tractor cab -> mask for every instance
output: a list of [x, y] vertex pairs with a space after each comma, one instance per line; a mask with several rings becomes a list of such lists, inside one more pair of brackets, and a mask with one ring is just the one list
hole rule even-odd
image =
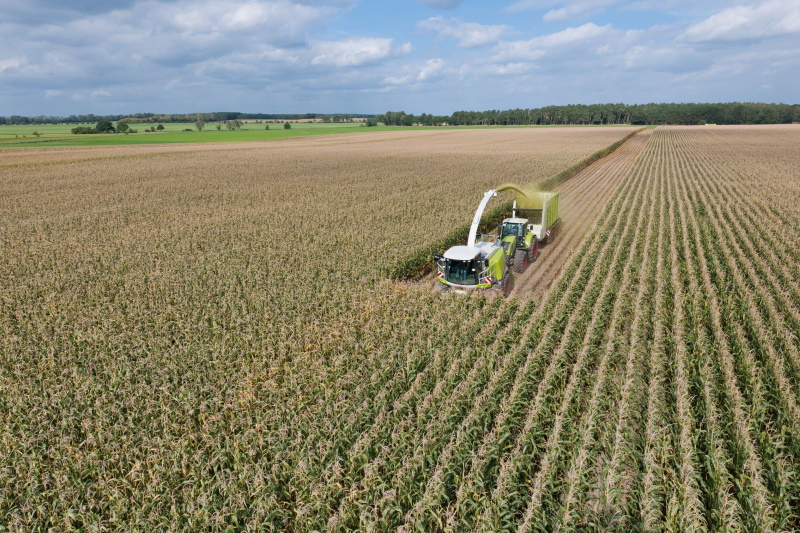
[[[527, 227], [528, 219], [520, 218], [507, 218], [503, 220], [500, 230], [500, 237], [501, 241], [505, 242], [513, 240], [515, 245], [513, 248], [520, 247], [526, 247], [526, 233], [529, 232]], [[513, 254], [515, 250], [509, 251]], [[513, 239], [508, 239], [508, 237], [513, 237]]]

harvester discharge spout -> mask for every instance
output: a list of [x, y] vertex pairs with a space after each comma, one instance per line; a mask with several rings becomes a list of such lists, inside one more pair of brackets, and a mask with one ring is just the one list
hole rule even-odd
[[486, 192], [475, 214], [471, 226], [467, 246], [471, 247], [475, 245], [477, 233], [483, 213], [490, 199], [497, 196], [497, 190], [491, 190]]

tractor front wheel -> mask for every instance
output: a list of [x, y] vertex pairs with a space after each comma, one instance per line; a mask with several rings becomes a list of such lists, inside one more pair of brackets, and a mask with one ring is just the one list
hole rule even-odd
[[528, 258], [529, 264], [533, 262], [537, 259], [539, 255], [538, 244], [538, 240], [534, 237], [532, 241], [531, 246], [528, 253]]
[[524, 272], [528, 265], [529, 260], [527, 251], [519, 249], [515, 252], [514, 263], [514, 272], [520, 273]]

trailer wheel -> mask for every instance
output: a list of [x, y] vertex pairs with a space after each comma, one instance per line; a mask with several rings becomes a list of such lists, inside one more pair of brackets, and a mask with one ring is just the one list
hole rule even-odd
[[558, 225], [555, 225], [557, 226], [551, 228], [546, 238], [546, 242], [549, 246], [553, 242], [556, 236], [557, 232]]
[[514, 264], [514, 271], [518, 273], [524, 272], [528, 265], [528, 252], [519, 248], [515, 253]]
[[528, 259], [529, 263], [533, 263], [537, 259], [539, 255], [538, 244], [538, 240], [534, 237], [532, 240], [531, 246], [528, 253]]
[[509, 296], [513, 287], [513, 282], [514, 278], [513, 274], [509, 271], [506, 278], [503, 283], [503, 295], [506, 299]]

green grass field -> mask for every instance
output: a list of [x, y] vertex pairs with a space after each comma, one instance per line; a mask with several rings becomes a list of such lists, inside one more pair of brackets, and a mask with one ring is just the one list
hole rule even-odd
[[[197, 131], [192, 123], [163, 123], [164, 130], [155, 132], [144, 132], [158, 123], [131, 124], [131, 128], [139, 131], [134, 134], [100, 134], [76, 135], [71, 133], [71, 129], [77, 126], [94, 126], [94, 123], [80, 124], [12, 125], [0, 125], [0, 147], [39, 146], [76, 146], [177, 143], [257, 141], [293, 137], [364, 131], [372, 131], [385, 128], [381, 126], [367, 129], [360, 122], [352, 123], [317, 123], [291, 122], [291, 129], [284, 129], [283, 123], [243, 123], [241, 130], [228, 131], [222, 122], [221, 129], [217, 130], [217, 123], [207, 123], [202, 131]], [[271, 127], [268, 131], [264, 128], [267, 124]]]
[[[208, 122], [202, 131], [197, 131], [193, 123], [163, 123], [164, 131], [144, 132], [159, 123], [142, 123], [129, 125], [139, 133], [123, 134], [72, 134], [71, 129], [77, 126], [93, 127], [96, 123], [28, 125], [0, 125], [0, 149], [5, 147], [36, 146], [84, 146], [150, 144], [260, 141], [294, 137], [356, 132], [395, 131], [399, 129], [443, 129], [460, 128], [478, 129], [503, 127], [536, 128], [554, 128], [573, 127], [552, 125], [542, 126], [412, 126], [408, 127], [388, 126], [364, 127], [361, 122], [349, 123], [290, 122], [291, 129], [284, 129], [283, 122], [266, 123], [244, 122], [241, 129], [228, 131], [224, 123]], [[264, 128], [267, 124], [271, 127], [268, 131]], [[595, 127], [619, 127], [604, 125]], [[217, 130], [216, 124], [220, 124], [221, 129]]]

